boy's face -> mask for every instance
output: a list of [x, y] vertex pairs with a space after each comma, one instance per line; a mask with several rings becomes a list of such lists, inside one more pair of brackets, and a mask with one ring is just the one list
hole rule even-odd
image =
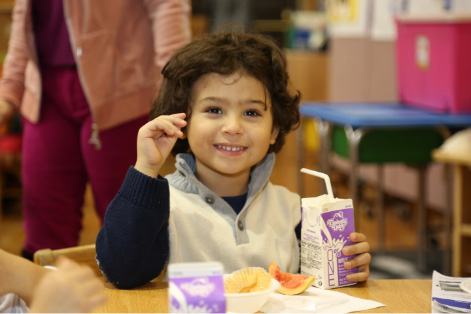
[[225, 76], [214, 73], [207, 74], [199, 78], [192, 87], [191, 102], [192, 110], [187, 129], [187, 135], [190, 147], [195, 156], [197, 167], [198, 176], [215, 175], [234, 176], [249, 174], [251, 168], [264, 158], [269, 148], [270, 144], [274, 144], [278, 134], [278, 128], [273, 129], [273, 121], [271, 100], [262, 83], [256, 79], [240, 72]]

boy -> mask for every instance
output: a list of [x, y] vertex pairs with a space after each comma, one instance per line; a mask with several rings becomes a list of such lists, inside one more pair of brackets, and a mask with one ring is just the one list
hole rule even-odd
[[[151, 121], [140, 129], [137, 141], [138, 156], [135, 166], [129, 170], [122, 187], [106, 212], [104, 224], [97, 238], [97, 262], [108, 280], [120, 289], [140, 286], [158, 276], [168, 263], [211, 261], [221, 261], [227, 273], [246, 267], [257, 266], [267, 269], [271, 261], [275, 261], [283, 271], [294, 273], [299, 270], [299, 248], [295, 231], [300, 222], [300, 197], [283, 187], [270, 184], [269, 179], [274, 162], [274, 155], [283, 145], [287, 134], [299, 124], [299, 94], [291, 95], [287, 88], [289, 79], [286, 70], [286, 60], [281, 50], [269, 39], [259, 34], [228, 32], [220, 32], [192, 42], [179, 50], [163, 69], [164, 80], [159, 97], [153, 107]], [[358, 273], [349, 275], [348, 280], [359, 281], [368, 279], [370, 258], [368, 245], [363, 234], [351, 233], [350, 240], [358, 243], [344, 248], [344, 255], [358, 255], [345, 263], [346, 268], [360, 267]], [[176, 172], [164, 178], [158, 177], [160, 169], [170, 153], [176, 154]]]

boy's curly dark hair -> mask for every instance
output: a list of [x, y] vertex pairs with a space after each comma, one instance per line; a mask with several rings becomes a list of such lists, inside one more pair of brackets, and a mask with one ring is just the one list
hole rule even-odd
[[[210, 34], [205, 37], [195, 40], [176, 52], [162, 70], [164, 79], [157, 99], [153, 104], [150, 116], [151, 120], [161, 115], [168, 115], [181, 112], [186, 112], [188, 119], [191, 115], [190, 97], [193, 84], [203, 75], [210, 73], [216, 73], [224, 75], [229, 75], [241, 70], [262, 82], [267, 89], [271, 98], [273, 119], [273, 127], [279, 127], [279, 133], [275, 143], [271, 145], [268, 152], [279, 152], [284, 144], [286, 135], [292, 130], [298, 127], [300, 119], [299, 109], [300, 95], [298, 90], [295, 95], [291, 95], [288, 90], [289, 77], [286, 69], [287, 63], [284, 53], [271, 39], [259, 33], [238, 31], [224, 31]], [[187, 139], [179, 139], [172, 150], [172, 154], [191, 152]]]

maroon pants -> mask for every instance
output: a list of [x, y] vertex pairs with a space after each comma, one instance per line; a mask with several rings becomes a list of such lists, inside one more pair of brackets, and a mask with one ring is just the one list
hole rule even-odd
[[42, 69], [43, 89], [40, 120], [36, 125], [24, 120], [22, 160], [23, 203], [24, 227], [26, 234], [25, 252], [32, 253], [41, 248], [57, 249], [77, 245], [82, 224], [82, 209], [86, 184], [90, 182], [95, 202], [96, 211], [102, 223], [106, 208], [117, 192], [130, 165], [134, 164], [136, 159], [136, 141], [139, 128], [149, 120], [147, 116], [107, 130], [100, 131], [99, 135], [102, 145], [101, 150], [96, 150], [95, 146], [89, 143], [92, 131], [93, 118], [81, 87], [77, 73], [74, 69]]

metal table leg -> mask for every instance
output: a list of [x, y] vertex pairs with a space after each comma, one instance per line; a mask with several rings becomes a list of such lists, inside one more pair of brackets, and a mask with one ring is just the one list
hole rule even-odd
[[418, 229], [418, 267], [420, 271], [426, 271], [427, 265], [426, 266], [427, 238], [427, 214], [425, 204], [425, 173], [426, 167], [422, 166], [417, 167], [418, 171], [419, 178], [418, 183], [418, 215], [417, 219]]
[[[354, 130], [351, 126], [346, 126], [345, 129], [349, 144], [349, 149], [351, 165], [350, 187], [351, 195], [354, 206], [356, 206], [359, 199], [358, 195], [359, 159], [359, 145], [364, 135], [372, 130], [361, 128]], [[385, 218], [384, 213], [384, 184], [383, 179], [384, 173], [382, 164], [378, 164], [378, 194], [376, 198], [376, 209], [378, 220], [378, 253], [384, 253], [385, 249]], [[354, 211], [355, 215], [355, 229], [359, 231], [359, 213], [358, 208]]]
[[376, 196], [376, 211], [378, 219], [378, 228], [377, 232], [378, 238], [378, 248], [377, 250], [379, 254], [385, 254], [385, 241], [386, 225], [385, 218], [384, 195], [384, 169], [382, 164], [378, 164], [378, 192]]
[[[446, 196], [447, 200], [446, 204], [448, 205], [445, 211], [445, 227], [444, 225], [445, 233], [445, 245], [443, 261], [443, 272], [445, 275], [452, 276], [451, 248], [452, 246], [452, 226], [453, 204], [453, 184], [447, 184]], [[453, 173], [450, 165], [446, 164], [445, 167], [446, 176], [448, 177], [448, 182], [453, 182]]]
[[329, 164], [329, 154], [331, 150], [332, 141], [331, 136], [333, 127], [331, 123], [322, 120], [318, 120], [320, 139], [320, 157], [319, 170], [324, 173], [328, 173], [330, 169]]
[[[353, 130], [352, 126], [346, 126], [345, 129], [347, 136], [349, 144], [349, 154], [351, 164], [350, 187], [350, 193], [354, 207], [357, 206], [358, 196], [358, 171], [359, 164], [358, 147], [360, 142], [363, 135], [363, 130], [359, 129]], [[354, 211], [355, 230], [359, 231], [359, 213], [358, 208]]]

